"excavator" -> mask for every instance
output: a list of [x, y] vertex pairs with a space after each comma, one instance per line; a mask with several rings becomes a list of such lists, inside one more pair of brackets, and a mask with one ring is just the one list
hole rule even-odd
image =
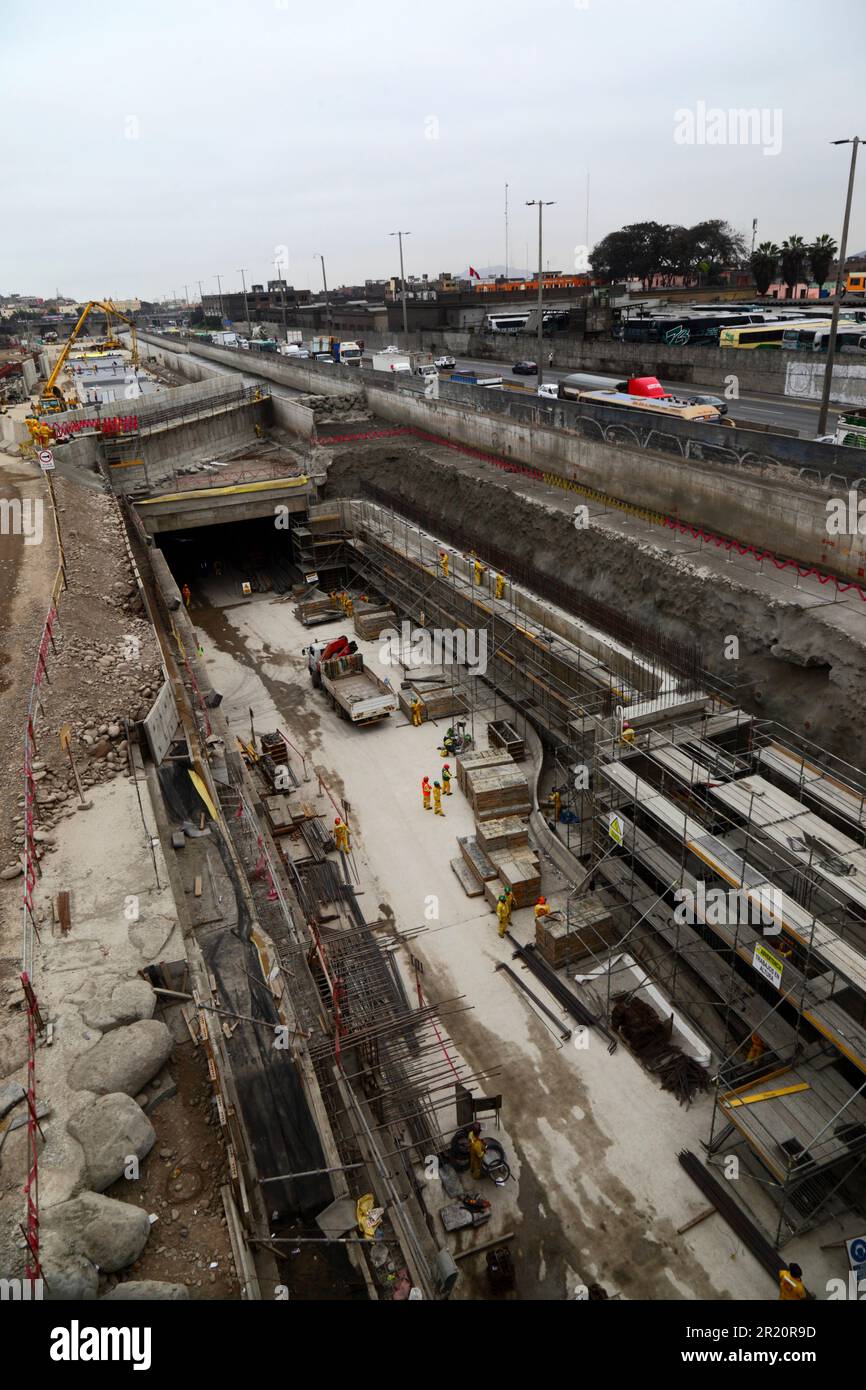
[[134, 323], [111, 302], [89, 301], [83, 310], [69, 338], [60, 353], [53, 369], [42, 390], [37, 407], [37, 413], [42, 414], [62, 411], [76, 405], [74, 398], [66, 399], [57, 383], [70, 351], [77, 340], [90, 314], [94, 311], [100, 311], [106, 316], [106, 336], [98, 346], [99, 351], [121, 348], [122, 344], [117, 335], [115, 320], [121, 320], [129, 326], [131, 340], [131, 360], [136, 366], [139, 360], [136, 329]]

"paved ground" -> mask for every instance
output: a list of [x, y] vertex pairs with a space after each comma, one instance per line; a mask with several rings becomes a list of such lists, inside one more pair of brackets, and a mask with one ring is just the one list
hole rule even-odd
[[[680, 1147], [699, 1149], [709, 1130], [710, 1102], [705, 1096], [686, 1112], [655, 1086], [622, 1046], [612, 1058], [594, 1036], [587, 1051], [561, 1042], [494, 966], [511, 958], [510, 948], [498, 939], [492, 914], [464, 895], [448, 864], [457, 851], [455, 836], [473, 830], [471, 810], [458, 789], [440, 819], [422, 809], [419, 780], [442, 765], [436, 747], [442, 730], [429, 725], [414, 731], [401, 715], [363, 732], [339, 721], [309, 683], [300, 649], [311, 637], [292, 617], [291, 603], [263, 596], [241, 603], [225, 582], [205, 588], [193, 610], [211, 679], [222, 693], [229, 726], [248, 735], [251, 708], [257, 730], [282, 725], [353, 810], [352, 827], [366, 915], [392, 911], [400, 929], [427, 927], [411, 948], [423, 959], [425, 993], [436, 1000], [461, 996], [472, 1009], [449, 1020], [451, 1037], [472, 1072], [497, 1071], [481, 1089], [504, 1094], [502, 1140], [518, 1182], [491, 1194], [495, 1211], [489, 1231], [514, 1229], [521, 1298], [567, 1298], [578, 1284], [595, 1279], [625, 1298], [773, 1298], [773, 1286], [723, 1223], [714, 1217], [680, 1238], [675, 1229], [702, 1209], [703, 1199], [683, 1176], [675, 1158]], [[525, 942], [533, 937], [531, 914], [526, 909], [513, 917], [516, 935]], [[810, 1240], [807, 1255], [811, 1270], [831, 1266]], [[462, 1293], [482, 1292], [468, 1268]], [[315, 637], [336, 636], [344, 624], [315, 629]], [[360, 643], [367, 659], [378, 665], [376, 644]], [[439, 916], [427, 917], [433, 897]]]

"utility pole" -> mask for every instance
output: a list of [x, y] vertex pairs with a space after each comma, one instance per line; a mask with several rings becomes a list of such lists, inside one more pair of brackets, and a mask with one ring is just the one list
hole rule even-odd
[[509, 242], [508, 209], [508, 184], [506, 181], [505, 186], [505, 272], [504, 277], [507, 282], [508, 276]]
[[404, 334], [408, 334], [406, 287], [404, 269], [402, 241], [402, 237], [412, 234], [407, 231], [397, 231], [390, 234], [392, 236], [397, 236], [399, 245], [402, 307], [403, 327]]
[[217, 275], [213, 278], [216, 278], [218, 283], [219, 298], [220, 304], [220, 317], [221, 321], [220, 326], [222, 329], [225, 325], [225, 317], [224, 306], [221, 287], [221, 279], [219, 275]]
[[245, 283], [245, 269], [240, 269], [239, 272], [242, 276], [242, 282], [248, 333], [248, 341], [252, 339], [252, 329], [247, 295]]
[[554, 200], [527, 200], [526, 206], [538, 206], [538, 292], [537, 311], [538, 315], [537, 336], [538, 340], [537, 355], [537, 388], [543, 384], [543, 240], [542, 224], [543, 220], [543, 207], [553, 205]]
[[758, 223], [758, 218], [753, 218], [752, 229], [751, 255], [754, 255], [757, 231]]
[[326, 307], [326, 324], [329, 330], [331, 326], [331, 315], [325, 267], [324, 257], [322, 253], [318, 253], [318, 257], [321, 261]]
[[288, 343], [287, 328], [287, 306], [286, 283], [282, 268], [281, 262], [274, 260], [274, 267], [280, 276], [280, 280], [282, 287], [282, 312], [284, 335], [284, 341]]
[[188, 312], [189, 308], [189, 293], [187, 284], [184, 285], [185, 293], [185, 306]]
[[838, 256], [834, 303], [827, 349], [827, 359], [825, 369], [821, 403], [817, 433], [821, 435], [826, 433], [838, 325], [843, 287], [849, 225], [852, 202], [858, 145], [862, 142], [861, 137], [830, 142], [835, 145], [851, 144], [852, 148], [847, 195], [841, 240]]

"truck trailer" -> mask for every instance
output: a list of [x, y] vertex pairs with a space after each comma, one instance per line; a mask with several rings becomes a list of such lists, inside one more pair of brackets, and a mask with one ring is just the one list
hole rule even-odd
[[329, 642], [317, 642], [303, 649], [308, 661], [308, 668], [313, 686], [322, 690], [339, 716], [358, 726], [371, 724], [388, 717], [398, 708], [397, 696], [392, 689], [365, 665], [363, 655], [357, 651], [357, 644], [342, 636]]

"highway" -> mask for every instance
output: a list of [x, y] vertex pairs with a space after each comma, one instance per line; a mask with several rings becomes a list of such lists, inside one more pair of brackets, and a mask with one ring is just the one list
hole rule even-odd
[[[745, 393], [738, 399], [728, 403], [728, 417], [744, 424], [752, 423], [771, 428], [794, 432], [805, 438], [815, 438], [819, 412], [819, 404], [796, 401], [774, 395]], [[502, 375], [504, 385], [518, 388], [522, 385], [534, 391], [536, 378], [511, 374], [514, 358], [503, 360], [457, 358], [456, 371], [475, 371], [485, 375]], [[664, 379], [661, 384], [674, 394], [684, 396], [722, 394], [713, 391], [710, 387]], [[575, 370], [544, 367], [543, 381], [558, 380]], [[830, 410], [827, 432], [831, 433], [835, 428], [837, 412]], [[612, 373], [597, 373], [608, 377]]]

